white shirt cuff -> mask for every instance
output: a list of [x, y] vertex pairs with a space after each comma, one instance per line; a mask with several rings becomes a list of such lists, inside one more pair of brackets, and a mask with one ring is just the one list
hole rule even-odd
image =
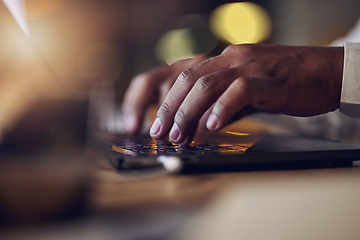
[[343, 113], [351, 117], [360, 118], [360, 43], [344, 42], [344, 58], [343, 77], [341, 97], [340, 110]]

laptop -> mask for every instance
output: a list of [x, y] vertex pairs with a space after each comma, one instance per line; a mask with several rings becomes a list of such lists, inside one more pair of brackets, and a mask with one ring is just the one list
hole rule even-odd
[[248, 131], [242, 125], [241, 129], [230, 127], [216, 133], [209, 132], [204, 130], [199, 130], [193, 142], [188, 146], [181, 146], [173, 143], [167, 139], [156, 140], [147, 135], [133, 136], [118, 134], [108, 136], [107, 143], [107, 157], [119, 173], [130, 176], [142, 173], [189, 173], [235, 171], [252, 170], [307, 168], [332, 167], [343, 167], [352, 166], [353, 161], [360, 160], [360, 146], [336, 141], [288, 135], [273, 135], [260, 132]]
[[[129, 174], [158, 171], [169, 173], [188, 172], [242, 170], [252, 168], [281, 167], [285, 166], [289, 167], [312, 166], [318, 165], [325, 166], [350, 166], [352, 162], [360, 159], [360, 146], [325, 140], [301, 138], [294, 136], [276, 136], [257, 134], [251, 134], [225, 130], [218, 133], [211, 133], [204, 131], [198, 133], [194, 141], [188, 146], [178, 146], [165, 139], [156, 141], [148, 136], [131, 136], [114, 134], [106, 137], [104, 149], [110, 161], [119, 173]], [[61, 101], [57, 103], [49, 102], [45, 95], [44, 99], [47, 104], [40, 104], [41, 108], [30, 109], [28, 113], [21, 113], [22, 117], [21, 120], [17, 120], [17, 125], [9, 136], [18, 136], [14, 139], [7, 137], [0, 147], [0, 152], [11, 149], [16, 152], [23, 150], [22, 146], [31, 146], [30, 149], [34, 149], [34, 143], [41, 133], [44, 144], [53, 143], [53, 134], [48, 134], [55, 122], [58, 129], [57, 133], [70, 133], [68, 134], [60, 134], [61, 140], [65, 145], [76, 145], [84, 141], [85, 121], [81, 119], [87, 113], [76, 114], [82, 112], [75, 108], [73, 113], [67, 110], [73, 103], [65, 103]], [[30, 57], [32, 64], [35, 60], [38, 75], [34, 77], [26, 75], [24, 79], [24, 84], [34, 85], [34, 80], [45, 79], [43, 83], [37, 82], [40, 86], [46, 83], [53, 89], [53, 85], [58, 87], [59, 83], [44, 59], [36, 53], [23, 32], [11, 16], [4, 4], [0, 1], [0, 11], [5, 22], [0, 22], [0, 26], [4, 28], [11, 27], [16, 40], [20, 39], [26, 50], [30, 49]], [[25, 136], [26, 130], [20, 126], [26, 126], [32, 119], [37, 123], [40, 117], [46, 121]], [[36, 107], [37, 96], [36, 92], [24, 99], [18, 99], [21, 110], [28, 107], [26, 100], [30, 99]], [[18, 85], [20, 80], [16, 74], [13, 78]], [[28, 63], [28, 59], [14, 59]], [[7, 116], [7, 112], [0, 108], [1, 112]], [[25, 91], [17, 94], [25, 94], [32, 91]], [[20, 113], [13, 113], [16, 118]], [[0, 126], [0, 134], [3, 127], [9, 126]], [[84, 109], [81, 103], [79, 109]], [[6, 93], [8, 89], [1, 89]], [[13, 56], [14, 52], [9, 55]]]

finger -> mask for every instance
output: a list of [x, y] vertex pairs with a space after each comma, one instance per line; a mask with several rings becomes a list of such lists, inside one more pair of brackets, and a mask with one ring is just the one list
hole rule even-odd
[[207, 59], [206, 56], [201, 55], [194, 58], [187, 59], [181, 60], [171, 65], [172, 68], [174, 69], [171, 75], [168, 79], [168, 80], [163, 83], [160, 89], [159, 103], [163, 103], [165, 99], [170, 90], [174, 83], [177, 78], [184, 69], [188, 68]]
[[199, 121], [199, 127], [204, 130], [207, 130], [206, 123], [212, 111], [214, 104], [202, 115], [202, 116]]
[[193, 140], [197, 132], [198, 128], [198, 124], [195, 124], [191, 130], [189, 134], [181, 144], [180, 142], [180, 145], [185, 146], [189, 145]]
[[[246, 106], [234, 115], [226, 124], [227, 125], [228, 125], [236, 121], [249, 115], [251, 115], [257, 112], [259, 112], [259, 110], [252, 106]], [[206, 125], [209, 117], [212, 112], [214, 105], [213, 103], [212, 107], [210, 107], [200, 119], [199, 123], [199, 127], [200, 127], [204, 130], [209, 130]]]
[[226, 67], [225, 61], [224, 61], [218, 56], [206, 60], [191, 67], [185, 70], [180, 74], [172, 87], [166, 97], [164, 101], [159, 108], [156, 119], [150, 131], [150, 135], [154, 138], [159, 139], [165, 137], [169, 132], [173, 124], [175, 115], [185, 98], [190, 91], [197, 80], [202, 77], [212, 73], [220, 70]]
[[229, 86], [236, 77], [236, 69], [226, 69], [208, 75], [200, 78], [194, 85], [190, 92], [186, 97], [176, 113], [174, 119], [174, 123], [169, 135], [170, 139], [174, 142], [179, 143], [183, 142], [191, 133], [191, 131], [194, 125], [198, 124], [201, 117], [212, 105], [221, 95]]
[[211, 131], [215, 131], [219, 130], [228, 124], [231, 119], [245, 107], [251, 105], [252, 97], [250, 85], [249, 81], [243, 78], [237, 78], [219, 98], [215, 103], [212, 111], [207, 121], [206, 125], [207, 129]]
[[126, 131], [131, 134], [134, 134], [138, 132], [141, 126], [142, 121], [144, 117], [144, 113], [146, 109], [150, 104], [155, 102], [158, 94], [158, 87], [162, 82], [166, 80], [171, 73], [172, 69], [166, 66], [167, 67], [162, 67], [155, 70], [146, 74], [139, 75], [133, 79], [124, 97], [122, 108], [125, 126]]
[[126, 131], [131, 134], [137, 133], [141, 127], [146, 109], [150, 104], [155, 103], [159, 99], [163, 101], [176, 78], [182, 70], [204, 60], [205, 56], [199, 56], [195, 58], [183, 60], [169, 66], [164, 66], [147, 73], [138, 75], [131, 83], [130, 86], [125, 95], [122, 107]]

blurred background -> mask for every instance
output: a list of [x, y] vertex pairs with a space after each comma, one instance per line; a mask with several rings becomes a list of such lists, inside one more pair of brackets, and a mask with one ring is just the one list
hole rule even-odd
[[360, 13], [360, 0], [304, 0], [300, 1], [290, 0], [261, 0], [237, 3], [221, 0], [125, 0], [79, 0], [75, 1], [65, 0], [24, 0], [24, 9], [28, 20], [31, 38], [55, 71], [58, 77], [72, 81], [87, 81], [93, 79], [105, 79], [116, 82], [117, 90], [117, 98], [120, 102], [124, 92], [131, 78], [136, 74], [161, 64], [170, 64], [174, 61], [201, 53], [208, 54], [217, 54], [228, 44], [264, 42], [271, 43], [297, 45], [325, 45], [345, 34], [355, 23]]
[[[116, 114], [114, 102], [121, 102], [130, 81], [135, 75], [160, 65], [167, 64], [199, 54], [215, 55], [220, 53], [229, 44], [254, 43], [270, 43], [296, 45], [326, 45], [347, 33], [356, 22], [360, 14], [360, 0], [305, 0], [301, 1], [289, 0], [263, 0], [234, 2], [222, 0], [93, 0], [14, 0], [9, 2], [23, 9], [26, 20], [21, 25], [27, 36], [10, 20], [1, 25], [2, 37], [0, 65], [5, 67], [0, 68], [0, 116], [0, 143], [5, 135], [17, 136], [12, 145], [21, 146], [36, 142], [37, 136], [48, 136], [46, 143], [56, 135], [61, 136], [65, 143], [74, 138], [73, 129], [81, 129], [78, 142], [82, 141], [87, 125], [85, 118], [94, 120], [94, 126], [100, 126], [100, 130], [104, 130], [104, 125], [108, 130], [119, 129], [115, 125]], [[58, 120], [57, 115], [78, 119], [82, 118], [70, 130], [66, 130], [73, 122], [71, 118]], [[32, 138], [25, 144], [17, 143], [25, 133]], [[75, 102], [80, 99], [85, 103], [76, 108]], [[17, 127], [17, 133], [8, 133], [11, 129]], [[14, 28], [18, 28], [17, 35], [12, 33]], [[87, 117], [88, 111], [94, 115]], [[96, 91], [91, 91], [88, 98], [89, 88]], [[60, 131], [59, 125], [65, 125]], [[53, 99], [57, 94], [61, 97]], [[88, 103], [90, 109], [85, 109]], [[8, 14], [3, 10], [2, 15]]]

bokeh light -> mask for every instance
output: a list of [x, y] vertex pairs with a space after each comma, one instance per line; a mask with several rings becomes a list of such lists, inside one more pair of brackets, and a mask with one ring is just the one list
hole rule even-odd
[[170, 30], [164, 33], [159, 39], [156, 45], [156, 54], [159, 60], [168, 64], [171, 64], [179, 60], [193, 57], [200, 54], [208, 54], [214, 49], [217, 43], [217, 40], [211, 32], [209, 28], [207, 15], [201, 14], [186, 14], [174, 18], [170, 24]]
[[233, 44], [252, 43], [257, 43], [266, 40], [270, 36], [271, 30], [271, 21], [269, 15], [262, 7], [257, 4], [249, 2], [240, 2], [236, 3], [231, 3], [222, 5], [213, 11], [210, 20], [210, 26], [214, 34], [220, 39]]
[[175, 29], [169, 31], [162, 35], [158, 42], [156, 47], [156, 51], [158, 58], [164, 60], [167, 64], [171, 64], [181, 59], [191, 58], [195, 56], [194, 49], [195, 51], [195, 44], [194, 39], [191, 33], [190, 29]]

